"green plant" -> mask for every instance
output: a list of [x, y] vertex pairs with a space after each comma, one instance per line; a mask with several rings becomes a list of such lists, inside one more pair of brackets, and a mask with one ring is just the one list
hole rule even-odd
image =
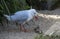
[[50, 35], [43, 36], [43, 34], [39, 34], [39, 35], [34, 38], [37, 39], [60, 39], [60, 36], [56, 35], [54, 35], [48, 36]]

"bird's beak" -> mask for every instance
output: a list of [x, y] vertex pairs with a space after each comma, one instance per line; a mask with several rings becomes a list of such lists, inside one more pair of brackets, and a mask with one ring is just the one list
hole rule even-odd
[[34, 15], [34, 18], [37, 22], [38, 18], [38, 13], [35, 17]]
[[38, 20], [38, 16], [36, 16], [34, 17], [36, 21]]

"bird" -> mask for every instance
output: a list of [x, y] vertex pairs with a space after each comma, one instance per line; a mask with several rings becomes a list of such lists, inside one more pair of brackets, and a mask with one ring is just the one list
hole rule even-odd
[[9, 15], [11, 16], [4, 14], [4, 15], [8, 21], [10, 21], [19, 23], [20, 27], [19, 27], [21, 31], [22, 31], [26, 32], [27, 30], [26, 28], [25, 30], [24, 24], [28, 22], [33, 19], [33, 18], [38, 19], [38, 17], [37, 13], [38, 13], [35, 9], [31, 9], [27, 10], [23, 10], [15, 12], [14, 15]]

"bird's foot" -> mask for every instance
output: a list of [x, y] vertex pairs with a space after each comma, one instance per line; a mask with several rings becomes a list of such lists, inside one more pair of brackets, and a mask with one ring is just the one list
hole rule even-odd
[[26, 29], [24, 30], [22, 31], [24, 32], [31, 32], [31, 31]]
[[29, 32], [26, 30], [24, 30], [24, 32]]

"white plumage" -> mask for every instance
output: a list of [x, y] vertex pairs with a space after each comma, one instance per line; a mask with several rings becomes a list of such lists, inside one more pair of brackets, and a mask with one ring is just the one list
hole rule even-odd
[[8, 20], [9, 21], [16, 22], [20, 24], [24, 24], [32, 19], [33, 19], [34, 16], [37, 16], [37, 13], [35, 9], [31, 9], [29, 10], [25, 10], [16, 12], [15, 14], [10, 16], [6, 15], [4, 15]]

